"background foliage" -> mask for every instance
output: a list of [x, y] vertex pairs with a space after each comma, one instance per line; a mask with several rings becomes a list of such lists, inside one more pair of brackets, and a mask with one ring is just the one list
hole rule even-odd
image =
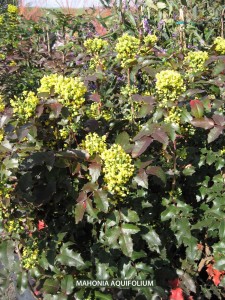
[[[1, 232], [0, 257], [4, 268], [0, 272], [2, 298], [10, 281], [17, 277], [17, 290], [22, 294], [28, 285], [37, 299], [51, 299], [224, 299], [225, 246], [224, 179], [225, 151], [224, 145], [225, 49], [223, 38], [215, 41], [222, 31], [221, 15], [223, 11], [223, 1], [150, 1], [143, 3], [122, 2], [117, 6], [104, 2], [110, 13], [106, 16], [93, 9], [75, 17], [56, 11], [49, 11], [37, 22], [25, 19], [15, 10], [9, 9], [1, 13], [0, 54], [0, 164]], [[157, 283], [153, 288], [107, 289], [76, 288], [75, 279], [115, 279], [152, 279]], [[181, 32], [185, 38], [187, 48], [181, 43]], [[180, 7], [184, 10], [184, 20], [180, 19]]]

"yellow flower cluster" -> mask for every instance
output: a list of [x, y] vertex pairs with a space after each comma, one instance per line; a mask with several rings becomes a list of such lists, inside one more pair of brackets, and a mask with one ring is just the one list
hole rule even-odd
[[37, 242], [34, 242], [32, 246], [33, 247], [26, 246], [23, 248], [22, 255], [22, 264], [24, 268], [29, 270], [30, 269], [34, 268], [36, 266], [38, 259], [39, 252], [37, 246]]
[[[0, 182], [0, 200], [2, 200], [4, 198], [8, 199], [10, 198], [10, 194], [12, 191], [12, 187], [9, 185], [3, 180], [1, 181]], [[1, 140], [1, 130], [0, 132], [0, 142]], [[3, 202], [1, 201], [0, 201], [1, 204]]]
[[9, 4], [7, 10], [8, 13], [11, 14], [17, 14], [18, 12], [18, 8], [14, 5]]
[[15, 233], [19, 234], [20, 232], [24, 232], [24, 228], [20, 223], [18, 220], [10, 220], [6, 222], [5, 227], [7, 231], [7, 232], [11, 233]]
[[11, 99], [10, 102], [10, 103], [13, 108], [13, 110], [14, 114], [18, 116], [20, 118], [18, 119], [27, 120], [31, 117], [34, 116], [36, 107], [38, 105], [39, 101], [38, 97], [36, 96], [34, 92], [23, 91], [22, 96], [23, 97], [15, 97], [15, 100]]
[[54, 91], [58, 96], [58, 101], [68, 108], [72, 116], [76, 116], [78, 113], [78, 109], [81, 107], [85, 100], [84, 96], [87, 91], [87, 90], [84, 84], [79, 77], [74, 78], [70, 77], [65, 77], [61, 75], [53, 74], [52, 75], [44, 76], [41, 80], [41, 85], [39, 89], [38, 90], [39, 93], [44, 92], [50, 93], [51, 89], [55, 90]]
[[179, 107], [175, 106], [173, 106], [169, 111], [167, 116], [166, 116], [164, 120], [165, 120], [166, 123], [170, 123], [174, 124], [178, 126], [180, 125], [181, 111], [181, 109]]
[[176, 71], [172, 70], [164, 70], [156, 74], [156, 90], [159, 96], [161, 102], [160, 105], [162, 107], [167, 107], [169, 106], [169, 102], [173, 102], [177, 100], [177, 99], [181, 94], [183, 92], [186, 90], [183, 79], [180, 73]]
[[151, 46], [155, 45], [158, 40], [158, 37], [157, 36], [153, 34], [150, 34], [144, 37], [144, 44], [147, 46]]
[[0, 143], [4, 138], [4, 130], [2, 129], [0, 129]]
[[58, 76], [57, 74], [52, 74], [50, 75], [45, 75], [41, 78], [40, 83], [41, 84], [37, 91], [39, 93], [50, 93], [52, 88], [53, 89], [54, 89], [56, 84], [57, 84]]
[[100, 156], [103, 161], [103, 166], [104, 180], [107, 185], [107, 189], [113, 194], [116, 194], [122, 197], [126, 196], [128, 189], [126, 185], [132, 176], [134, 172], [134, 166], [131, 159], [130, 155], [125, 153], [125, 152], [121, 146], [117, 144], [113, 144], [111, 148], [104, 150]]
[[127, 97], [131, 97], [133, 95], [138, 93], [138, 88], [133, 85], [129, 86], [131, 85], [126, 85], [126, 86], [121, 88], [121, 94]]
[[82, 140], [81, 147], [84, 149], [92, 156], [93, 155], [100, 154], [106, 150], [106, 136], [104, 136], [100, 137], [97, 133], [89, 133], [89, 135], [88, 133], [83, 141]]
[[102, 118], [108, 121], [109, 120], [112, 118], [111, 112], [110, 111], [105, 109], [101, 107], [100, 107], [99, 103], [95, 102], [94, 101], [86, 111], [86, 115], [90, 118], [97, 119]]
[[108, 42], [100, 38], [96, 38], [92, 39], [87, 39], [84, 43], [85, 48], [87, 49], [87, 53], [92, 54], [99, 54], [105, 50], [108, 45]]
[[0, 94], [0, 113], [4, 111], [5, 107], [5, 105], [3, 101], [3, 98]]
[[204, 71], [206, 67], [204, 65], [206, 61], [209, 57], [207, 52], [205, 51], [191, 51], [191, 53], [190, 51], [186, 57], [185, 56], [184, 63], [188, 65], [189, 69], [188, 72], [193, 72]]
[[89, 63], [90, 69], [94, 70], [98, 68], [99, 67], [103, 70], [107, 69], [106, 68], [106, 60], [103, 58], [97, 55], [96, 55], [90, 59], [90, 65]]
[[119, 38], [117, 43], [116, 45], [117, 57], [120, 61], [121, 59], [121, 66], [124, 68], [126, 68], [136, 61], [136, 56], [138, 52], [140, 44], [140, 40], [139, 39], [129, 35], [126, 33]]
[[223, 55], [224, 53], [225, 55], [225, 39], [221, 37], [218, 37], [214, 40], [213, 44], [215, 45], [215, 49], [218, 53]]

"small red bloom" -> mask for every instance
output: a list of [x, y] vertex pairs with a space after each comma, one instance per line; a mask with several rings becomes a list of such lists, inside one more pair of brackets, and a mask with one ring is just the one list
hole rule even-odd
[[85, 210], [87, 206], [87, 205], [86, 201], [83, 201], [83, 206]]
[[184, 300], [183, 293], [183, 292], [181, 288], [175, 288], [177, 289], [172, 289], [171, 292], [169, 300]]
[[45, 228], [46, 226], [45, 222], [43, 220], [39, 220], [38, 223], [38, 229], [39, 231]]

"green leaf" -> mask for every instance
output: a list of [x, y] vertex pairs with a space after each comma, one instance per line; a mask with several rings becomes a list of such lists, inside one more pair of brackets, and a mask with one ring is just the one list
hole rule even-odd
[[210, 143], [217, 139], [223, 132], [223, 127], [218, 126], [214, 126], [216, 127], [212, 128], [208, 134], [208, 140], [207, 138], [208, 143]]
[[108, 228], [105, 234], [105, 238], [109, 245], [111, 245], [112, 248], [118, 248], [118, 246], [117, 241], [121, 233], [121, 229], [117, 226], [110, 228]]
[[58, 280], [54, 279], [46, 279], [44, 283], [43, 288], [44, 292], [52, 294], [56, 294], [59, 289], [59, 284]]
[[155, 251], [159, 253], [160, 253], [160, 251], [159, 246], [161, 245], [161, 241], [159, 237], [159, 236], [154, 229], [149, 229], [149, 232], [147, 234], [143, 234], [142, 237], [147, 243], [149, 248], [151, 251]]
[[202, 102], [200, 100], [196, 99], [195, 100], [191, 100], [190, 103], [191, 109], [191, 113], [195, 118], [199, 119], [203, 117], [204, 111], [204, 106]]
[[27, 272], [20, 270], [22, 271], [18, 274], [17, 275], [17, 289], [19, 293], [19, 294], [23, 294], [24, 293], [28, 286], [28, 279], [27, 274], [28, 276]]
[[133, 242], [131, 236], [127, 234], [122, 233], [119, 238], [119, 244], [124, 255], [129, 256], [127, 257], [131, 257], [133, 252]]
[[86, 210], [86, 201], [82, 202], [80, 202], [76, 204], [75, 209], [75, 223], [77, 224], [81, 221], [82, 221], [84, 214]]
[[129, 224], [125, 223], [121, 225], [121, 229], [124, 234], [129, 234], [127, 235], [134, 234], [135, 234], [140, 231], [139, 227], [135, 225], [131, 224]]
[[154, 175], [161, 179], [164, 184], [166, 183], [166, 177], [165, 173], [162, 169], [161, 167], [157, 166], [149, 166], [148, 168], [147, 166], [146, 172], [147, 174]]
[[163, 2], [157, 2], [156, 4], [159, 9], [161, 9], [161, 10], [166, 8], [167, 7], [165, 3]]
[[130, 138], [129, 134], [125, 131], [124, 131], [120, 133], [119, 133], [116, 138], [115, 143], [121, 145], [121, 146], [125, 151], [130, 150], [131, 146], [130, 142]]
[[120, 212], [120, 214], [121, 220], [122, 220], [126, 222], [131, 222], [135, 223], [139, 221], [139, 217], [136, 211], [130, 209], [124, 208], [122, 208]]
[[6, 241], [2, 241], [0, 245], [0, 259], [1, 263], [6, 269], [11, 270], [13, 268], [14, 256], [14, 250], [15, 246], [13, 241], [11, 240], [4, 240]]
[[96, 263], [96, 279], [101, 280], [106, 280], [110, 278], [108, 277], [110, 277], [108, 273], [110, 272], [108, 272], [109, 270], [109, 264], [101, 263], [97, 262], [99, 263]]
[[108, 210], [109, 205], [108, 200], [107, 193], [105, 191], [101, 190], [96, 190], [98, 191], [94, 191], [94, 200], [96, 204], [96, 206], [100, 211], [107, 212]]
[[135, 158], [141, 155], [148, 147], [153, 141], [153, 139], [149, 137], [146, 136], [136, 141], [135, 140], [135, 144], [132, 150], [132, 157]]
[[176, 217], [177, 211], [179, 211], [179, 209], [178, 209], [174, 206], [170, 205], [172, 206], [169, 207], [161, 213], [161, 219], [163, 222], [173, 218]]
[[64, 247], [61, 247], [59, 256], [57, 254], [56, 260], [59, 262], [63, 265], [70, 266], [70, 267], [73, 266], [77, 268], [78, 269], [80, 269], [85, 266], [85, 264], [80, 254], [77, 253], [72, 250], [69, 249]]
[[201, 119], [194, 119], [190, 122], [193, 126], [202, 128], [207, 130], [208, 129], [212, 128], [214, 125], [214, 124], [213, 120], [206, 117], [205, 117]]
[[64, 275], [64, 277], [61, 281], [61, 288], [62, 292], [66, 294], [66, 295], [70, 295], [73, 292], [74, 286], [73, 276], [71, 275]]
[[131, 262], [128, 262], [128, 264], [124, 264], [123, 267], [123, 269], [121, 271], [121, 277], [122, 279], [126, 279], [128, 280], [136, 278], [137, 274], [136, 265], [135, 267], [131, 265]]
[[148, 176], [145, 171], [144, 169], [140, 169], [139, 172], [133, 179], [138, 185], [146, 189], [148, 189]]
[[89, 169], [89, 173], [92, 179], [91, 181], [94, 182], [96, 182], [99, 177], [101, 173], [101, 164], [93, 162], [93, 163], [90, 164], [88, 168]]
[[134, 261], [138, 259], [143, 258], [147, 256], [146, 252], [145, 252], [142, 250], [138, 252], [134, 251], [133, 252], [131, 257], [132, 261]]
[[112, 296], [111, 295], [102, 293], [98, 291], [95, 291], [95, 299], [98, 300], [113, 300]]
[[225, 221], [223, 218], [221, 221], [220, 219], [219, 232], [219, 236], [222, 241], [225, 237]]

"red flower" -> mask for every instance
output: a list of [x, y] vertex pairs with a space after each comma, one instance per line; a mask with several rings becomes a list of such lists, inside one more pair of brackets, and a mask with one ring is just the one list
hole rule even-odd
[[175, 288], [177, 289], [172, 289], [171, 292], [169, 299], [170, 300], [184, 300], [183, 293], [182, 289], [180, 288]]
[[39, 220], [38, 222], [38, 226], [37, 226], [39, 231], [45, 228], [46, 226], [45, 222], [43, 220]]

